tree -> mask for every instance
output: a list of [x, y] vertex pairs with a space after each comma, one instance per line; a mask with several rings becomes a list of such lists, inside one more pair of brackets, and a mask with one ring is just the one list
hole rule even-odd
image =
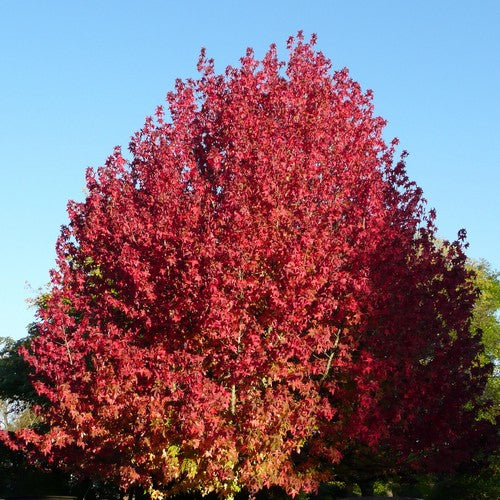
[[484, 352], [481, 356], [481, 364], [490, 364], [494, 367], [492, 375], [488, 380], [485, 392], [485, 399], [495, 403], [484, 416], [494, 423], [499, 418], [500, 400], [500, 322], [499, 318], [500, 304], [500, 274], [492, 269], [490, 264], [482, 260], [477, 262], [473, 261], [469, 264], [476, 276], [475, 282], [480, 292], [474, 308], [471, 326], [472, 330], [481, 332], [482, 342], [484, 346]]
[[15, 341], [8, 337], [0, 337], [0, 429], [10, 430], [31, 426], [34, 422], [35, 417], [31, 410], [31, 405], [37, 400], [37, 396], [29, 380], [28, 374], [29, 368], [27, 364], [19, 354], [18, 350], [27, 340]]
[[35, 374], [33, 387], [48, 403], [36, 409], [46, 428], [20, 431], [8, 441], [71, 469], [118, 482], [125, 489], [139, 485], [155, 497], [190, 490], [230, 497], [242, 488], [253, 494], [265, 487], [280, 486], [290, 494], [314, 490], [353, 443], [374, 448], [381, 441], [389, 442], [399, 460], [457, 462], [464, 456], [463, 438], [472, 428], [487, 370], [475, 363], [481, 344], [468, 331], [475, 294], [460, 241], [435, 246], [434, 212], [426, 213], [420, 189], [406, 177], [404, 159], [393, 161], [397, 140], [386, 146], [381, 136], [385, 121], [373, 115], [371, 90], [364, 94], [345, 69], [330, 74], [330, 62], [300, 35], [288, 41], [289, 61], [280, 63], [273, 45], [260, 63], [249, 49], [239, 68], [228, 67], [224, 75], [215, 74], [213, 62], [201, 54], [198, 80], [177, 81], [175, 91], [168, 94], [169, 120], [161, 106], [130, 141], [130, 161], [117, 148], [101, 169], [87, 172], [88, 195], [85, 202], [68, 204], [70, 224], [62, 229], [57, 245], [57, 269], [51, 272], [51, 290], [39, 312], [38, 335], [22, 353]]

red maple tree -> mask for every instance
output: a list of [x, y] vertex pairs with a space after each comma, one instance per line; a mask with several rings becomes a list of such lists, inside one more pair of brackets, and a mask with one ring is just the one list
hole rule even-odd
[[345, 69], [331, 73], [331, 62], [300, 35], [288, 41], [289, 61], [280, 62], [274, 45], [260, 62], [249, 49], [238, 68], [229, 67], [220, 76], [202, 51], [198, 80], [179, 81], [168, 97], [168, 119], [161, 107], [131, 139], [129, 160], [117, 149], [102, 168], [87, 171], [88, 196], [83, 203], [69, 202], [69, 225], [63, 228], [57, 246], [57, 269], [51, 273], [52, 290], [40, 312], [39, 333], [24, 356], [35, 372], [34, 387], [48, 402], [38, 409], [46, 428], [21, 432], [14, 439], [81, 474], [96, 474], [118, 482], [124, 488], [139, 484], [155, 496], [193, 489], [229, 497], [243, 487], [252, 494], [269, 485], [281, 486], [292, 496], [300, 490], [311, 491], [331, 475], [345, 448], [357, 442], [375, 448], [379, 442], [389, 442], [399, 460], [450, 450], [472, 420], [465, 403], [473, 407], [484, 377], [474, 363], [479, 345], [467, 330], [475, 293], [469, 279], [460, 242], [435, 244], [434, 214], [426, 214], [420, 189], [407, 178], [403, 159], [393, 162], [396, 140], [387, 146], [382, 137], [384, 119], [374, 116], [371, 91], [363, 92]]

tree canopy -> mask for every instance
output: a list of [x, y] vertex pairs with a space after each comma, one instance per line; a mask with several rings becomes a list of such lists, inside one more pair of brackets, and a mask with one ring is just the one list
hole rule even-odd
[[492, 407], [487, 409], [482, 415], [493, 423], [497, 421], [500, 415], [500, 298], [500, 274], [491, 267], [485, 260], [480, 261], [471, 261], [469, 265], [476, 275], [475, 282], [480, 292], [474, 308], [471, 324], [471, 329], [480, 333], [484, 350], [481, 356], [481, 363], [491, 365], [493, 370], [485, 389], [485, 400], [494, 402]]
[[203, 51], [198, 64], [201, 78], [178, 82], [168, 97], [168, 111], [160, 107], [130, 141], [130, 159], [117, 147], [104, 166], [87, 172], [87, 196], [85, 202], [68, 204], [70, 224], [62, 229], [57, 245], [57, 268], [51, 272], [51, 290], [39, 312], [38, 334], [22, 353], [34, 373], [34, 389], [47, 402], [36, 409], [45, 426], [10, 436], [11, 447], [22, 447], [82, 474], [98, 474], [125, 487], [142, 486], [154, 497], [190, 490], [230, 497], [242, 488], [252, 493], [276, 484], [291, 494], [313, 490], [332, 475], [333, 468], [352, 445], [374, 447], [385, 442], [396, 459], [431, 468], [452, 465], [467, 456], [467, 438], [473, 431], [488, 370], [477, 361], [481, 346], [479, 337], [468, 333], [476, 293], [462, 248], [463, 233], [452, 244], [436, 245], [434, 213], [426, 211], [420, 188], [406, 176], [404, 158], [394, 160], [396, 140], [387, 145], [381, 137], [385, 121], [373, 114], [372, 91], [363, 92], [345, 69], [331, 73], [331, 62], [300, 34], [288, 41], [288, 61], [280, 61], [274, 45], [260, 62], [249, 49], [238, 68], [229, 67], [220, 76]]

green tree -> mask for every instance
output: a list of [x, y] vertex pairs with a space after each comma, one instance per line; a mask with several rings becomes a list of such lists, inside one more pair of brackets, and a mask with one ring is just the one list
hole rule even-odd
[[491, 265], [484, 260], [470, 262], [470, 267], [476, 272], [476, 284], [479, 294], [475, 304], [471, 325], [471, 330], [480, 332], [485, 351], [481, 356], [481, 364], [491, 363], [494, 368], [486, 386], [484, 397], [493, 402], [490, 410], [481, 416], [493, 422], [499, 417], [500, 411], [500, 296], [500, 273], [492, 269]]
[[31, 410], [32, 405], [40, 400], [39, 399], [29, 379], [29, 367], [22, 357], [19, 355], [18, 350], [21, 346], [29, 344], [31, 338], [34, 333], [34, 327], [30, 327], [29, 336], [24, 339], [16, 341], [9, 337], [0, 337], [0, 428], [10, 431], [20, 428], [32, 427], [35, 423], [35, 417]]

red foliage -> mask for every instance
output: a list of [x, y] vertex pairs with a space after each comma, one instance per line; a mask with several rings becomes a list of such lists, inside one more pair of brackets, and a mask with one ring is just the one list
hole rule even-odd
[[212, 61], [200, 56], [200, 80], [177, 81], [175, 91], [168, 94], [169, 121], [161, 108], [130, 141], [131, 161], [117, 149], [102, 168], [87, 173], [88, 195], [84, 203], [69, 203], [70, 225], [63, 229], [57, 245], [58, 269], [52, 273], [52, 286], [46, 306], [40, 310], [39, 335], [24, 355], [36, 373], [35, 389], [51, 403], [39, 410], [49, 431], [26, 431], [16, 438], [72, 469], [117, 480], [124, 488], [137, 483], [153, 491], [180, 491], [193, 488], [228, 496], [242, 486], [253, 492], [270, 485], [280, 485], [292, 494], [317, 487], [350, 444], [389, 442], [399, 458], [428, 456], [430, 451], [449, 450], [471, 420], [463, 405], [476, 399], [483, 379], [473, 364], [478, 346], [467, 330], [475, 293], [468, 279], [460, 243], [435, 245], [433, 215], [426, 215], [420, 189], [407, 179], [403, 161], [393, 162], [395, 141], [387, 147], [381, 136], [385, 121], [373, 115], [371, 92], [363, 93], [346, 69], [330, 74], [330, 61], [299, 36], [289, 41], [289, 61], [279, 62], [274, 45], [260, 62], [249, 49], [239, 68], [228, 67], [224, 75], [215, 74]]

